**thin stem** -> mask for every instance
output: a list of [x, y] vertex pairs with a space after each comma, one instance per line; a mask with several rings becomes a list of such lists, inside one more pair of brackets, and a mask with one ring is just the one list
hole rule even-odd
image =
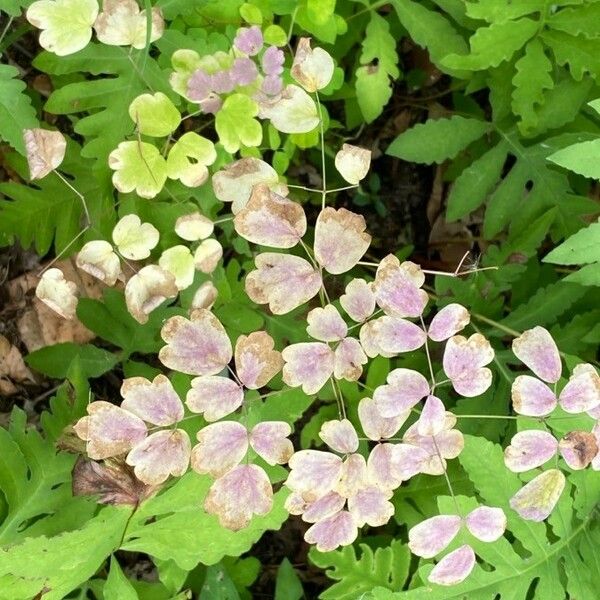
[[340, 420], [345, 417], [342, 416], [342, 404], [338, 396], [333, 377], [330, 377], [330, 380], [332, 388], [338, 409], [338, 413]]
[[2, 31], [0, 35], [0, 43], [1, 43], [11, 26], [15, 18], [11, 16], [8, 20], [6, 25]]
[[40, 277], [59, 260], [61, 256], [65, 254], [70, 247], [83, 235], [87, 232], [90, 226], [87, 226], [79, 232], [63, 249], [60, 253], [53, 258], [42, 270], [38, 272], [37, 276]]
[[356, 185], [351, 185], [338, 188], [331, 189], [329, 190], [325, 190], [325, 194], [328, 194], [335, 193], [351, 189], [355, 189], [359, 187], [358, 184], [354, 184]]
[[91, 227], [91, 220], [86, 201], [83, 195], [77, 190], [73, 186], [66, 178], [61, 175], [58, 171], [55, 170], [53, 171], [60, 180], [74, 193], [78, 196], [81, 201], [85, 215], [86, 219], [86, 223], [87, 227]]
[[357, 265], [372, 267], [374, 268], [378, 268], [379, 266], [377, 263], [364, 261], [359, 261], [358, 260]]
[[476, 313], [471, 313], [471, 315], [478, 320], [483, 322], [496, 328], [514, 337], [518, 337], [522, 334], [515, 330], [505, 326], [498, 322], [488, 318], [483, 315]]
[[315, 91], [315, 96], [318, 110], [319, 120], [319, 124], [321, 147], [322, 176], [322, 209], [326, 208], [325, 207], [325, 203], [327, 191], [327, 182], [325, 160], [324, 128], [323, 120], [323, 116], [322, 109], [319, 97], [318, 91]]
[[296, 189], [298, 189], [313, 193], [317, 193], [322, 194], [322, 190], [315, 189], [304, 186], [292, 184], [287, 184], [285, 185], [289, 188]]
[[439, 459], [442, 466], [444, 475], [447, 485], [449, 491], [455, 505], [456, 510], [458, 515], [462, 516], [453, 488], [448, 475], [444, 461], [436, 441], [435, 436], [431, 436], [432, 441]]
[[232, 221], [234, 218], [233, 214], [232, 216], [224, 217], [213, 222], [213, 225], [221, 224], [223, 223]]
[[369, 392], [373, 392], [374, 391], [373, 388], [370, 387], [363, 383], [358, 380], [355, 383], [361, 387], [369, 391]]
[[429, 349], [428, 346], [428, 341], [427, 332], [424, 320], [421, 314], [420, 316], [420, 320], [422, 328], [426, 335], [425, 340], [425, 348], [431, 379], [431, 388], [430, 392], [432, 395], [435, 390], [436, 385], [434, 372]]
[[365, 324], [370, 320], [374, 318], [384, 311], [382, 310], [384, 309], [378, 309], [367, 319], [363, 322], [357, 323], [348, 327], [348, 331], [352, 331], [350, 330], [357, 328], [355, 327], [360, 327]]

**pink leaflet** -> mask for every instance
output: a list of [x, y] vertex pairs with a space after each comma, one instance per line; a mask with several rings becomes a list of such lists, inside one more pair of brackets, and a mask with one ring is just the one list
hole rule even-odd
[[426, 342], [427, 336], [421, 327], [407, 320], [395, 317], [388, 316], [384, 316], [374, 320], [380, 324], [375, 333], [377, 339], [376, 344], [387, 354], [394, 354], [416, 350], [421, 347]]
[[524, 472], [541, 466], [556, 454], [558, 447], [558, 443], [552, 434], [546, 431], [536, 430], [526, 430], [518, 433], [513, 437], [510, 444], [504, 451], [504, 460], [505, 464], [509, 470], [515, 473]]
[[276, 96], [280, 94], [283, 90], [283, 78], [279, 75], [267, 75], [264, 79], [261, 85], [261, 91], [268, 96]]
[[250, 242], [276, 248], [291, 248], [297, 244], [305, 233], [307, 226], [306, 216], [301, 205], [274, 192], [264, 183], [254, 184], [248, 203], [234, 216], [234, 226], [238, 234]]
[[426, 279], [419, 266], [409, 261], [401, 263], [398, 258], [390, 254], [381, 261], [377, 271], [373, 289], [377, 302], [387, 315], [403, 318], [408, 317], [420, 317], [428, 301], [428, 295], [424, 290], [420, 289]]
[[509, 503], [512, 509], [516, 511], [523, 519], [535, 521], [543, 521], [548, 517], [554, 508], [560, 497], [564, 488], [566, 479], [563, 473], [557, 469], [550, 469], [537, 476], [529, 482], [522, 488], [510, 499]]
[[467, 528], [472, 535], [481, 541], [486, 542], [494, 542], [503, 535], [507, 525], [507, 519], [505, 513], [501, 508], [485, 506], [480, 506], [469, 513], [466, 518], [465, 523]]
[[347, 272], [355, 266], [367, 250], [371, 241], [371, 236], [365, 232], [366, 224], [364, 217], [344, 208], [336, 209], [328, 206], [322, 210], [317, 219], [315, 228], [314, 251], [317, 262], [328, 272], [332, 274], [339, 274]]
[[345, 294], [340, 297], [340, 304], [350, 318], [359, 323], [363, 322], [373, 314], [376, 305], [375, 296], [372, 290], [372, 284], [368, 283], [362, 279], [355, 278], [348, 283], [345, 289]]
[[307, 333], [313, 338], [325, 342], [332, 342], [341, 340], [347, 335], [347, 326], [336, 308], [332, 305], [327, 305], [322, 308], [318, 307], [311, 310], [307, 316], [307, 321], [308, 325], [306, 329]]
[[126, 453], [134, 446], [143, 441], [147, 433], [146, 426], [140, 418], [119, 407], [104, 401], [94, 401], [87, 406], [88, 416], [84, 416], [75, 424], [74, 429], [79, 438], [87, 442], [86, 449], [88, 456], [94, 460], [100, 460]]
[[410, 369], [398, 368], [389, 373], [387, 379], [387, 385], [380, 386], [374, 390], [373, 398], [379, 411], [382, 416], [387, 418], [399, 416], [412, 408], [423, 398], [429, 394], [429, 385], [426, 379], [418, 372]]
[[143, 377], [134, 377], [123, 380], [120, 392], [124, 399], [121, 404], [122, 408], [134, 414], [149, 423], [159, 426], [168, 426], [178, 422], [184, 417], [184, 409], [181, 401], [168, 378], [161, 374], [156, 376], [152, 382]]
[[386, 357], [392, 357], [396, 353], [390, 352], [385, 352], [380, 345], [380, 335], [379, 333], [383, 323], [379, 319], [375, 319], [364, 323], [360, 329], [359, 334], [360, 342], [364, 351], [368, 357], [373, 358], [379, 355]]
[[549, 414], [556, 408], [557, 402], [554, 392], [545, 384], [541, 381], [528, 375], [522, 375], [515, 378], [511, 388], [511, 394], [514, 412], [526, 416], [545, 416]]
[[446, 413], [444, 404], [440, 399], [435, 396], [429, 395], [425, 402], [420, 416], [417, 422], [417, 429], [420, 436], [434, 436], [440, 433], [444, 430]]
[[573, 431], [566, 434], [560, 441], [558, 445], [560, 454], [570, 468], [574, 470], [581, 470], [586, 468], [592, 461], [598, 452], [598, 444], [594, 433], [582, 431]]
[[561, 376], [562, 368], [560, 357], [556, 344], [548, 331], [544, 327], [537, 326], [532, 329], [525, 331], [518, 337], [513, 340], [512, 346], [513, 354], [541, 379], [549, 383], [556, 383]]
[[470, 315], [466, 308], [459, 304], [455, 303], [451, 303], [442, 308], [434, 317], [431, 322], [428, 329], [428, 335], [433, 341], [440, 342], [448, 339], [466, 327], [470, 321]]
[[198, 431], [197, 438], [199, 443], [193, 448], [191, 458], [191, 465], [194, 470], [201, 474], [207, 473], [214, 477], [219, 477], [232, 469], [242, 461], [248, 450], [248, 433], [245, 427], [236, 421], [225, 421], [211, 424]]
[[400, 486], [405, 479], [404, 475], [398, 467], [396, 456], [396, 451], [397, 445], [389, 443], [383, 443], [375, 445], [369, 455], [367, 462], [367, 476], [370, 483], [376, 485], [382, 489], [388, 489], [393, 490]]
[[174, 430], [162, 430], [152, 434], [132, 448], [126, 458], [127, 464], [133, 466], [135, 475], [141, 481], [149, 485], [157, 485], [163, 483], [170, 475], [178, 477], [182, 475], [187, 471], [190, 458], [191, 444], [188, 434], [179, 428]]
[[261, 62], [262, 68], [265, 75], [270, 76], [268, 75], [275, 76], [280, 75], [283, 71], [283, 66], [285, 59], [283, 51], [275, 46], [270, 46], [264, 53]]
[[353, 516], [348, 512], [343, 510], [327, 518], [312, 525], [306, 532], [304, 538], [307, 543], [312, 544], [316, 544], [316, 548], [321, 552], [328, 552], [334, 550], [340, 546], [344, 546], [352, 544], [357, 537], [358, 533], [357, 525]]
[[251, 84], [258, 78], [258, 70], [255, 63], [250, 58], [240, 57], [235, 59], [230, 72], [231, 78], [236, 85], [242, 86]]
[[283, 365], [283, 360], [280, 352], [274, 350], [274, 340], [266, 331], [256, 331], [247, 336], [241, 335], [236, 342], [235, 351], [235, 361], [237, 376], [245, 387], [249, 389], [258, 389], [266, 385], [281, 369]]
[[376, 441], [388, 438], [393, 437], [404, 423], [410, 414], [410, 409], [396, 416], [387, 418], [382, 416], [377, 408], [377, 404], [373, 398], [366, 397], [360, 400], [358, 407], [358, 414], [361, 425], [364, 432], [369, 439]]
[[214, 375], [218, 373], [228, 364], [232, 357], [232, 346], [223, 326], [211, 312], [205, 309], [197, 309], [192, 312], [189, 320], [181, 316], [174, 316], [167, 320], [161, 329], [161, 336], [167, 344], [159, 351], [159, 360], [168, 368], [192, 375]]
[[438, 515], [423, 521], [410, 529], [408, 533], [408, 545], [412, 553], [423, 558], [432, 558], [447, 547], [457, 535], [462, 525], [462, 520], [460, 516], [456, 515]]
[[383, 490], [377, 487], [370, 486], [360, 490], [354, 495], [348, 499], [348, 510], [353, 516], [358, 526], [361, 527], [366, 524], [373, 527], [382, 526], [389, 522], [394, 513], [394, 506], [389, 500], [392, 495], [392, 490]]
[[345, 379], [349, 381], [357, 381], [362, 374], [363, 369], [362, 365], [366, 364], [368, 360], [358, 340], [351, 337], [345, 337], [337, 346], [334, 352], [334, 377], [337, 379]]
[[254, 451], [270, 465], [281, 464], [287, 463], [294, 451], [292, 443], [287, 437], [291, 434], [292, 430], [288, 423], [281, 421], [264, 421], [254, 426], [249, 437], [249, 442]]
[[335, 492], [330, 492], [311, 503], [308, 504], [302, 514], [302, 520], [309, 523], [313, 523], [321, 521], [328, 518], [343, 509], [346, 502], [346, 499]]
[[580, 364], [575, 367], [571, 376], [568, 382], [560, 393], [558, 402], [565, 411], [569, 413], [579, 413], [592, 410], [600, 405], [600, 377], [593, 366], [590, 364]]
[[318, 436], [333, 450], [340, 453], [345, 454], [356, 452], [359, 444], [358, 437], [355, 429], [351, 422], [347, 419], [341, 420], [334, 420], [323, 423]]
[[476, 333], [467, 338], [457, 335], [447, 340], [443, 358], [443, 368], [445, 373], [449, 377], [456, 392], [464, 397], [474, 397], [483, 393], [490, 387], [492, 379], [492, 372], [484, 366], [491, 362], [494, 357], [494, 352], [488, 340], [480, 334]]
[[234, 39], [234, 46], [242, 52], [250, 56], [254, 56], [262, 49], [264, 41], [261, 29], [257, 26], [254, 25], [248, 28], [239, 28]]
[[222, 70], [215, 73], [210, 76], [211, 80], [211, 86], [214, 91], [218, 94], [228, 93], [234, 90], [235, 84], [234, 80], [233, 80], [231, 71], [227, 70]]
[[245, 282], [246, 292], [252, 301], [258, 304], [268, 304], [272, 312], [277, 315], [285, 314], [303, 304], [315, 296], [321, 287], [322, 283], [321, 275], [303, 258], [292, 255], [267, 252], [255, 256], [256, 270], [250, 272], [247, 276]]
[[471, 546], [465, 544], [447, 555], [440, 560], [429, 574], [428, 581], [440, 585], [449, 586], [457, 584], [461, 582], [469, 576], [475, 565], [476, 560], [474, 552]]
[[289, 461], [290, 472], [285, 485], [293, 491], [301, 493], [307, 501], [313, 501], [331, 491], [340, 479], [342, 472], [342, 458], [332, 453], [314, 450], [302, 450], [293, 454]]
[[302, 494], [295, 492], [291, 492], [287, 497], [284, 503], [284, 507], [290, 514], [295, 515], [302, 515], [309, 505], [309, 503], [303, 498]]
[[366, 462], [363, 456], [359, 454], [350, 454], [343, 462], [340, 478], [334, 489], [337, 493], [346, 498], [350, 498], [359, 490], [367, 486], [367, 469]]
[[209, 513], [217, 516], [222, 526], [235, 531], [246, 527], [254, 515], [265, 515], [271, 510], [273, 502], [273, 492], [271, 484], [264, 470], [256, 465], [249, 464], [247, 465], [239, 465], [215, 481], [211, 486], [204, 502], [204, 508]]
[[204, 100], [208, 97], [213, 90], [212, 87], [212, 81], [210, 75], [205, 71], [201, 69], [197, 69], [191, 76], [188, 82], [187, 95], [190, 100], [197, 102]]
[[226, 377], [218, 376], [204, 376], [194, 378], [191, 383], [191, 388], [186, 395], [186, 403], [191, 412], [203, 414], [207, 422], [216, 421], [232, 413], [240, 407], [244, 399], [243, 389], [234, 381]]
[[292, 344], [282, 351], [282, 356], [285, 362], [283, 369], [283, 382], [292, 387], [301, 386], [304, 393], [311, 395], [317, 393], [325, 384], [333, 373], [334, 367], [334, 353], [327, 344], [318, 342]]
[[418, 423], [415, 423], [408, 428], [403, 437], [403, 441], [409, 444], [418, 446], [426, 452], [427, 456], [423, 461], [421, 465], [421, 472], [426, 474], [435, 475], [442, 475], [446, 467], [446, 459], [456, 458], [460, 453], [464, 447], [464, 438], [461, 432], [453, 428], [456, 422], [456, 418], [450, 413], [446, 413], [446, 419], [443, 431], [435, 436], [435, 442], [433, 436], [421, 436], [418, 432]]

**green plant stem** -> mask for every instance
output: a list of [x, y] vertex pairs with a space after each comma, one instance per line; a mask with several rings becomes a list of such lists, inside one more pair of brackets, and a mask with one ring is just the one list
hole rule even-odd
[[318, 92], [315, 90], [315, 96], [318, 110], [319, 120], [319, 125], [321, 148], [322, 176], [322, 209], [326, 208], [325, 207], [325, 202], [327, 191], [327, 179], [326, 175], [325, 154], [324, 129], [322, 109], [320, 101]]

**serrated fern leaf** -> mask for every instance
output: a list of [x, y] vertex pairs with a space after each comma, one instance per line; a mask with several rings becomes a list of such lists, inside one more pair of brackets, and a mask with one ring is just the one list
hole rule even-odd
[[20, 541], [30, 534], [29, 524], [42, 517], [48, 518], [72, 502], [77, 503], [80, 499], [73, 500], [70, 481], [71, 471], [75, 460], [73, 456], [65, 453], [57, 453], [52, 443], [42, 438], [36, 430], [26, 427], [25, 413], [15, 408], [12, 414], [9, 429], [0, 428], [0, 491], [4, 494], [7, 504], [7, 513], [0, 525], [0, 547], [5, 547]]
[[454, 116], [449, 118], [431, 119], [424, 123], [416, 125], [398, 136], [387, 149], [387, 154], [409, 161], [428, 164], [439, 163], [456, 156], [472, 142], [482, 137], [491, 127], [489, 123], [473, 118], [467, 118], [460, 116]]
[[[49, 251], [53, 243], [57, 254], [69, 247], [73, 252], [79, 247], [71, 244], [86, 224], [84, 217], [83, 205], [79, 196], [65, 185], [54, 172], [28, 186], [11, 182], [0, 184], [0, 192], [8, 199], [0, 203], [0, 234], [17, 237], [24, 248], [33, 246], [39, 255], [44, 255]], [[74, 143], [69, 143], [66, 156], [59, 170], [72, 179], [71, 183], [85, 198], [92, 220], [92, 224], [101, 223], [104, 229], [110, 226], [113, 220], [112, 197], [107, 193], [103, 193], [91, 171], [92, 163], [79, 157], [79, 147]], [[8, 163], [25, 181], [28, 177], [28, 170], [25, 160], [15, 154], [7, 156]]]
[[19, 75], [18, 69], [9, 65], [0, 64], [0, 139], [7, 142], [21, 154], [25, 153], [23, 138], [23, 129], [36, 127], [38, 123], [35, 109], [31, 106], [30, 99], [23, 91], [26, 87], [25, 83], [18, 79]]
[[443, 64], [449, 68], [471, 70], [476, 71], [495, 67], [508, 60], [538, 31], [538, 22], [528, 18], [523, 18], [516, 21], [509, 21], [502, 23], [494, 23], [488, 27], [479, 28], [470, 39], [471, 52], [467, 55], [450, 54], [443, 60]]
[[[482, 503], [502, 508], [506, 513], [512, 543], [505, 537], [488, 544], [467, 538], [486, 567], [477, 564], [468, 578], [458, 586], [446, 587], [428, 584], [401, 593], [392, 593], [381, 588], [374, 589], [372, 595], [376, 600], [398, 599], [415, 600], [488, 600], [494, 598], [500, 600], [514, 600], [531, 597], [553, 600], [563, 600], [567, 598], [596, 598], [595, 586], [600, 576], [600, 567], [593, 557], [593, 549], [600, 541], [600, 528], [596, 520], [593, 505], [580, 503], [579, 496], [588, 494], [589, 489], [579, 490], [576, 483], [566, 488], [549, 521], [552, 531], [550, 535], [546, 524], [522, 520], [509, 506], [509, 499], [523, 484], [520, 478], [504, 467], [502, 447], [479, 437], [466, 436], [464, 450], [458, 458], [475, 487]], [[433, 564], [422, 565], [418, 572], [421, 581], [426, 581]], [[600, 478], [600, 474], [591, 471], [586, 474], [587, 478]], [[465, 543], [465, 538], [455, 540], [456, 544]]]
[[131, 508], [103, 507], [99, 514], [79, 529], [51, 537], [42, 536], [29, 538], [21, 544], [0, 551], [0, 596], [0, 600], [15, 600], [42, 596], [46, 600], [62, 600], [75, 588], [93, 576], [104, 561], [118, 547], [128, 519], [131, 513]]
[[513, 79], [514, 90], [512, 96], [512, 104], [513, 112], [521, 118], [519, 128], [524, 135], [535, 129], [538, 119], [534, 106], [544, 104], [544, 91], [552, 88], [554, 83], [549, 74], [552, 69], [552, 65], [545, 53], [540, 40], [534, 39], [527, 44], [524, 55], [515, 63], [516, 73]]
[[374, 552], [367, 544], [360, 544], [360, 555], [353, 546], [347, 546], [337, 551], [324, 553], [311, 549], [309, 555], [312, 562], [321, 568], [327, 569], [326, 575], [337, 582], [319, 595], [322, 600], [353, 600], [370, 591], [374, 586], [381, 586], [393, 590], [401, 589], [408, 576], [410, 560], [410, 553], [407, 546], [395, 539], [388, 547], [377, 548]]
[[380, 115], [391, 96], [391, 80], [396, 79], [401, 75], [398, 69], [398, 58], [396, 50], [396, 41], [389, 31], [389, 26], [385, 19], [374, 12], [365, 32], [365, 38], [362, 43], [362, 52], [360, 58], [361, 67], [357, 70], [356, 89], [358, 104], [367, 122], [371, 122]]
[[586, 290], [575, 284], [560, 281], [539, 289], [527, 302], [513, 309], [509, 316], [502, 321], [503, 325], [520, 331], [538, 325], [551, 325], [573, 304], [583, 296]]
[[578, 81], [582, 80], [588, 72], [594, 79], [600, 75], [600, 39], [587, 39], [583, 37], [570, 35], [561, 31], [547, 30], [541, 34], [544, 42], [551, 47], [555, 57], [556, 62], [560, 65], [567, 65], [573, 78]]
[[153, 59], [147, 58], [143, 61], [136, 62], [142, 51], [129, 54], [123, 48], [90, 43], [83, 51], [61, 58], [44, 51], [34, 62], [35, 66], [46, 73], [60, 75], [81, 72], [114, 76], [68, 84], [54, 91], [45, 105], [45, 110], [54, 114], [65, 114], [90, 113], [77, 121], [75, 131], [87, 139], [81, 153], [83, 157], [97, 159], [96, 167], [108, 173], [107, 156], [118, 144], [134, 132], [135, 126], [128, 113], [128, 106], [134, 98], [145, 92], [162, 91], [175, 101], [179, 101], [168, 84], [168, 78]]
[[270, 513], [264, 516], [255, 517], [246, 528], [234, 532], [219, 525], [217, 518], [201, 509], [204, 497], [211, 483], [210, 478], [190, 472], [177, 481], [165, 492], [143, 503], [133, 516], [124, 535], [122, 549], [143, 552], [162, 560], [173, 559], [182, 569], [191, 570], [200, 562], [206, 565], [215, 564], [226, 555], [237, 556], [249, 550], [267, 529], [279, 529], [289, 515], [283, 507], [285, 491], [275, 493], [273, 508]]

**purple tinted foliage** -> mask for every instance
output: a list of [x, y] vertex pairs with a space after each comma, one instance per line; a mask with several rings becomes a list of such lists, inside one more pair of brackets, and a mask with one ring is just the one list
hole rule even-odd
[[258, 70], [254, 62], [248, 58], [236, 58], [231, 70], [231, 78], [236, 85], [248, 85], [255, 81], [258, 75]]
[[213, 90], [210, 76], [203, 69], [197, 69], [189, 79], [188, 84], [187, 94], [190, 99], [198, 102], [203, 100], [208, 97]]
[[280, 75], [283, 71], [283, 66], [285, 58], [283, 52], [275, 46], [270, 46], [265, 52], [262, 58], [262, 68], [265, 75]]
[[242, 52], [250, 56], [256, 55], [263, 47], [263, 37], [260, 28], [256, 26], [253, 26], [249, 28], [242, 28], [238, 29], [234, 42], [234, 46]]
[[234, 89], [235, 85], [231, 72], [223, 70], [216, 73], [211, 76], [211, 82], [213, 91], [219, 94], [231, 92]]
[[276, 75], [268, 75], [263, 81], [261, 88], [262, 92], [269, 96], [273, 96], [278, 94], [282, 91], [283, 87], [283, 82], [281, 77]]

